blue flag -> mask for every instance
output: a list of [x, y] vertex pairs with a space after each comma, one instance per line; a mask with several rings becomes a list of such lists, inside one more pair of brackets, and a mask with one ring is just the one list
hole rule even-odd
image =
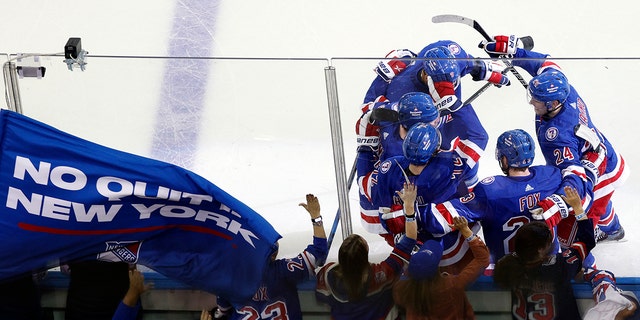
[[227, 297], [232, 301], [249, 299], [258, 288], [262, 274], [280, 236], [263, 217], [207, 180], [181, 167], [105, 147], [76, 137], [12, 111], [0, 110], [0, 281], [25, 272], [48, 269], [70, 260], [95, 259], [142, 264], [169, 278], [178, 280], [194, 288]]

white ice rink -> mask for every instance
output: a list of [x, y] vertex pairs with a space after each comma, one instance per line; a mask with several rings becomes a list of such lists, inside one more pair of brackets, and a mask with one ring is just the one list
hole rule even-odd
[[[110, 147], [182, 165], [207, 178], [266, 217], [282, 235], [281, 256], [295, 255], [311, 241], [311, 228], [306, 211], [298, 206], [308, 192], [320, 197], [327, 232], [336, 213], [338, 201], [323, 69], [330, 65], [336, 69], [344, 151], [344, 170], [349, 174], [355, 155], [355, 135], [353, 129], [364, 94], [374, 76], [372, 66], [391, 49], [408, 48], [416, 52], [429, 43], [441, 39], [453, 39], [477, 57], [487, 57], [477, 46], [482, 37], [470, 27], [459, 24], [433, 24], [430, 17], [440, 14], [457, 14], [478, 20], [489, 34], [532, 35], [536, 51], [550, 53], [565, 70], [568, 77], [586, 101], [595, 124], [603, 131], [626, 160], [632, 174], [623, 188], [614, 193], [614, 204], [627, 234], [624, 242], [598, 245], [594, 251], [599, 266], [613, 271], [617, 276], [639, 276], [640, 260], [637, 256], [640, 213], [637, 197], [640, 190], [640, 153], [635, 150], [638, 142], [638, 94], [640, 69], [637, 12], [634, 1], [462, 1], [350, 1], [250, 0], [116, 1], [98, 2], [28, 0], [5, 3], [0, 11], [0, 54], [36, 53], [47, 70], [44, 79], [27, 78], [19, 80], [23, 113], [70, 133]], [[511, 76], [512, 86], [489, 89], [473, 103], [491, 138], [481, 165], [481, 176], [501, 174], [493, 156], [496, 137], [505, 130], [523, 128], [533, 135], [533, 109], [527, 102], [524, 88]], [[69, 37], [81, 37], [83, 48], [89, 52], [86, 71], [68, 69], [59, 55]], [[367, 235], [360, 225], [355, 183], [350, 196], [353, 231], [371, 239], [371, 249], [381, 259], [390, 248], [376, 235]], [[463, 79], [464, 99], [483, 84]], [[339, 226], [330, 255], [334, 260], [342, 235]]]

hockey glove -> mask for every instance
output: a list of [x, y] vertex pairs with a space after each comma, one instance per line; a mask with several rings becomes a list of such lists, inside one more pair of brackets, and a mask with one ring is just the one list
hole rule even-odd
[[503, 35], [499, 35], [494, 37], [494, 41], [489, 41], [485, 40], [480, 43], [479, 47], [484, 49], [490, 56], [494, 58], [498, 57], [502, 55], [514, 55], [517, 49], [519, 40], [515, 35], [508, 35], [510, 36]]
[[395, 204], [390, 208], [381, 208], [382, 212], [380, 218], [382, 224], [388, 232], [395, 235], [399, 234], [404, 233], [405, 229], [405, 218], [403, 209], [402, 205]]
[[503, 62], [498, 61], [494, 61], [474, 60], [474, 66], [471, 72], [473, 81], [477, 81], [484, 80], [494, 84], [499, 87], [503, 85], [510, 86], [510, 81], [506, 75], [502, 73], [506, 68]]
[[374, 70], [384, 81], [389, 82], [398, 74], [402, 72], [408, 65], [412, 63], [411, 59], [416, 57], [416, 54], [411, 51], [407, 49], [397, 49], [390, 52], [384, 58], [388, 58], [379, 62], [378, 63]]
[[538, 202], [537, 205], [540, 207], [530, 210], [532, 217], [536, 220], [544, 220], [550, 228], [557, 225], [561, 219], [568, 217], [569, 213], [569, 209], [566, 203], [558, 194], [553, 194]]
[[461, 105], [460, 103], [457, 103], [458, 99], [455, 93], [455, 87], [453, 82], [445, 81], [434, 82], [432, 78], [429, 75], [427, 82], [429, 93], [432, 98], [435, 101], [434, 106], [439, 110], [443, 110], [451, 112], [455, 112]]
[[371, 123], [370, 118], [372, 113], [372, 109], [367, 109], [356, 123], [357, 145], [358, 149], [365, 148], [369, 148], [373, 150], [377, 150], [380, 141], [379, 134], [379, 126], [375, 125]]
[[607, 159], [606, 158], [606, 150], [604, 147], [600, 147], [598, 152], [591, 150], [585, 153], [580, 161], [582, 166], [583, 166], [587, 177], [591, 180], [594, 185], [596, 184], [600, 175], [606, 172]]

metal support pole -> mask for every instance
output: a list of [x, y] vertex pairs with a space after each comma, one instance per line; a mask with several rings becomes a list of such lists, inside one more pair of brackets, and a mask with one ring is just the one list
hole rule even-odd
[[8, 106], [7, 105], [8, 109], [16, 112], [22, 114], [21, 101], [17, 76], [16, 63], [8, 61], [3, 64], [3, 71], [5, 86], [5, 93]]
[[336, 74], [334, 67], [330, 66], [325, 68], [325, 76], [331, 133], [334, 159], [334, 167], [337, 183], [337, 191], [339, 203], [340, 217], [343, 239], [352, 234], [352, 227], [349, 202], [348, 197], [349, 190], [347, 183], [344, 152], [339, 109]]

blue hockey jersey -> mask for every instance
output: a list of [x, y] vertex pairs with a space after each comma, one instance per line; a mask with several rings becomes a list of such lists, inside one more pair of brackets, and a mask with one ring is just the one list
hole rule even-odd
[[[557, 192], [562, 180], [561, 170], [551, 166], [531, 166], [530, 175], [521, 177], [493, 176], [483, 179], [475, 188], [473, 192], [463, 197], [454, 199], [443, 203], [432, 204], [425, 210], [420, 212], [422, 224], [424, 228], [435, 235], [442, 235], [451, 231], [448, 224], [452, 222], [453, 217], [463, 216], [471, 222], [481, 222], [484, 239], [489, 249], [491, 257], [491, 263], [498, 261], [501, 257], [514, 251], [512, 240], [519, 227], [533, 220], [530, 210], [536, 207], [537, 202], [552, 194]], [[556, 240], [556, 249], [560, 248]]]
[[261, 284], [252, 298], [242, 303], [231, 304], [222, 297], [216, 297], [219, 309], [229, 315], [229, 319], [302, 319], [302, 313], [298, 294], [297, 285], [301, 282], [315, 278], [315, 268], [323, 264], [328, 253], [327, 239], [314, 237], [313, 244], [308, 246], [304, 251], [294, 258], [277, 259], [270, 262], [265, 270]]
[[[557, 115], [549, 119], [544, 117], [536, 116], [535, 121], [537, 139], [542, 153], [548, 165], [556, 166], [561, 169], [568, 169], [580, 175], [585, 173], [579, 161], [583, 154], [591, 148], [588, 142], [574, 134], [574, 127], [579, 124], [586, 126], [599, 135], [602, 142], [606, 146], [607, 159], [606, 172], [600, 174], [595, 187], [585, 180], [581, 181], [566, 182], [578, 190], [579, 194], [587, 197], [586, 210], [594, 199], [598, 199], [611, 193], [618, 185], [622, 184], [628, 173], [624, 171], [625, 165], [623, 158], [617, 153], [613, 146], [603, 133], [598, 130], [591, 118], [586, 103], [580, 96], [575, 88], [571, 85], [570, 92], [563, 107]], [[514, 56], [513, 65], [522, 68], [533, 76], [543, 72], [562, 71], [553, 61], [546, 60], [549, 56], [545, 54], [529, 51], [519, 48]], [[537, 58], [535, 59], [517, 59], [519, 58]]]

